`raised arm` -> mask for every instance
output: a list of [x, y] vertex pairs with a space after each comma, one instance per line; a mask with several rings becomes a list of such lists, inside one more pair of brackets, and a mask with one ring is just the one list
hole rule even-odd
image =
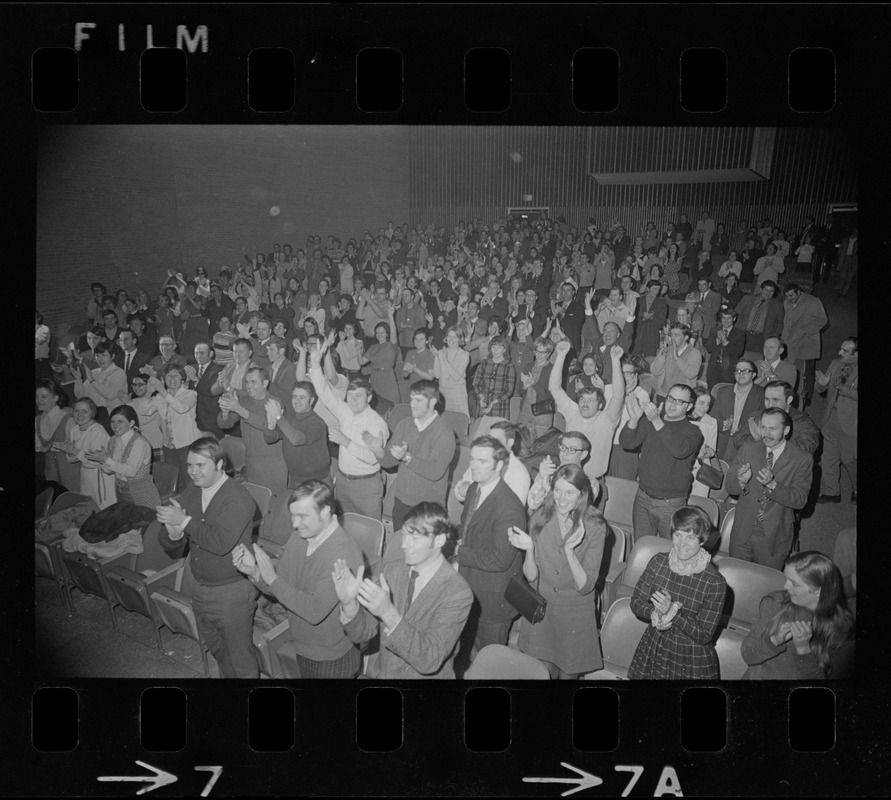
[[612, 366], [612, 393], [609, 401], [605, 409], [607, 415], [615, 426], [622, 416], [622, 411], [625, 400], [625, 384], [624, 375], [621, 365], [621, 359], [624, 354], [623, 348], [616, 345], [610, 351]]

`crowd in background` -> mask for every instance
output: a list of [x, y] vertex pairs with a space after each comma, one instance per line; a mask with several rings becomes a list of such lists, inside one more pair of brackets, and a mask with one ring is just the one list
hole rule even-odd
[[[309, 236], [303, 248], [280, 244], [217, 269], [169, 270], [161, 287], [116, 289], [92, 282], [84, 316], [50, 330], [37, 313], [35, 446], [39, 477], [91, 497], [100, 509], [122, 501], [161, 507], [150, 466], [160, 460], [177, 466], [181, 495], [201, 486], [202, 462], [223, 482], [215, 441], [238, 436], [244, 443], [246, 481], [269, 488], [273, 498], [260, 535], [287, 548], [277, 574], [239, 529], [208, 580], [272, 594], [288, 611], [305, 675], [354, 677], [359, 667], [355, 647], [382, 630], [417, 676], [460, 676], [482, 646], [506, 642], [517, 611], [504, 597], [508, 582], [522, 577], [552, 601], [543, 623], [520, 625], [519, 648], [546, 663], [552, 677], [576, 677], [602, 667], [593, 601], [607, 532], [602, 514], [609, 476], [635, 481], [634, 539], [650, 534], [673, 539], [671, 554], [655, 558], [635, 590], [633, 610], [652, 624], [636, 653], [631, 677], [718, 677], [713, 643], [726, 587], [704, 548], [714, 531], [689, 504], [691, 494], [708, 496], [704, 467], [717, 469], [736, 505], [730, 555], [786, 571], [786, 591], [765, 600], [765, 618], [742, 650], [754, 677], [837, 676], [847, 668], [853, 630], [838, 569], [815, 554], [789, 555], [801, 510], [813, 493], [821, 503], [841, 503], [840, 472], [846, 470], [856, 503], [857, 337], [852, 331], [825, 374], [816, 368], [828, 315], [809, 287], [839, 271], [838, 295], [847, 295], [857, 271], [857, 229], [808, 217], [793, 235], [763, 221], [727, 226], [703, 211], [694, 224], [686, 216], [630, 234], [619, 221], [578, 229], [548, 218], [461, 222], [455, 229], [392, 224], [359, 238]], [[328, 565], [303, 586], [315, 539], [337, 542], [337, 514], [353, 512], [381, 520], [386, 493], [397, 535], [387, 547], [391, 564], [418, 562], [422, 585], [434, 585], [443, 565], [456, 574], [440, 587], [452, 617], [424, 618], [423, 647], [411, 649], [395, 632], [420, 591], [395, 570], [363, 582], [355, 553], [341, 540]], [[444, 413], [462, 415], [487, 433], [471, 441], [468, 473], [451, 475], [457, 444]], [[193, 554], [202, 550], [184, 515], [159, 512], [174, 550], [190, 535]], [[232, 676], [254, 676], [249, 656], [229, 658], [226, 632], [215, 645]], [[820, 421], [806, 414], [815, 391], [828, 394]], [[450, 492], [463, 506], [460, 525], [445, 512]], [[304, 595], [323, 581], [327, 590], [309, 606]], [[410, 414], [389, 426], [393, 408], [409, 404]], [[324, 625], [305, 623], [323, 612]]]

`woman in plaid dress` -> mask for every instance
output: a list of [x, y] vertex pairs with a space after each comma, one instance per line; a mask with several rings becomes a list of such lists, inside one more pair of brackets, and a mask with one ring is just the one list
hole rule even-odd
[[693, 507], [682, 507], [673, 514], [671, 522], [673, 546], [670, 552], [657, 554], [650, 561], [635, 588], [630, 606], [638, 618], [651, 622], [633, 656], [628, 675], [630, 679], [716, 680], [720, 677], [718, 659], [714, 645], [722, 615], [726, 593], [726, 581], [710, 561], [710, 556], [702, 547], [712, 530], [710, 521], [703, 510]]
[[509, 404], [516, 385], [516, 370], [512, 362], [505, 358], [506, 343], [502, 335], [494, 335], [489, 342], [489, 356], [480, 362], [473, 379], [473, 387], [477, 400], [477, 413], [475, 418], [487, 415], [509, 418]]

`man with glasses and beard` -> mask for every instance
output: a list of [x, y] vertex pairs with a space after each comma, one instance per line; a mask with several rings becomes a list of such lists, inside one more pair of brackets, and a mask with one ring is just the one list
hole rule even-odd
[[739, 360], [734, 371], [735, 383], [731, 386], [724, 386], [717, 389], [711, 415], [717, 421], [718, 431], [716, 454], [719, 459], [731, 460], [735, 452], [731, 444], [731, 439], [752, 415], [756, 415], [762, 407], [764, 389], [753, 382], [757, 373], [755, 364], [748, 360]]
[[671, 539], [670, 521], [674, 512], [685, 504], [692, 486], [692, 465], [703, 443], [703, 433], [686, 417], [695, 402], [695, 394], [687, 384], [677, 383], [670, 387], [663, 407], [657, 407], [652, 401], [641, 404], [635, 394], [625, 396], [629, 419], [620, 433], [619, 443], [626, 451], [641, 448], [638, 475], [639, 486], [633, 505], [634, 539], [647, 535], [656, 535]]

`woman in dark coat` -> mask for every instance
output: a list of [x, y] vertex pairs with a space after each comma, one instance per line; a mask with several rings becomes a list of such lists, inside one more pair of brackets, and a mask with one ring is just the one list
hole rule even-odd
[[726, 580], [711, 562], [710, 556], [702, 547], [712, 532], [711, 522], [704, 511], [696, 507], [682, 507], [673, 513], [671, 524], [673, 546], [670, 552], [655, 554], [635, 587], [630, 606], [637, 617], [650, 623], [635, 651], [628, 673], [629, 679], [716, 680], [720, 677], [718, 659], [714, 644], [717, 638], [727, 590]]
[[654, 357], [657, 353], [661, 339], [661, 331], [667, 320], [668, 310], [667, 303], [659, 296], [663, 286], [659, 281], [651, 280], [646, 285], [646, 293], [641, 296], [638, 301], [636, 311], [637, 318], [635, 336], [632, 352], [637, 355]]
[[521, 651], [544, 662], [553, 678], [575, 679], [587, 673], [601, 669], [603, 665], [596, 619], [596, 583], [601, 569], [607, 526], [601, 514], [594, 508], [590, 482], [580, 466], [567, 463], [554, 472], [550, 492], [531, 518], [528, 534], [515, 527], [507, 531], [510, 544], [526, 553], [523, 566], [524, 576], [548, 601], [544, 619], [533, 625], [525, 619], [521, 620], [518, 646]]

